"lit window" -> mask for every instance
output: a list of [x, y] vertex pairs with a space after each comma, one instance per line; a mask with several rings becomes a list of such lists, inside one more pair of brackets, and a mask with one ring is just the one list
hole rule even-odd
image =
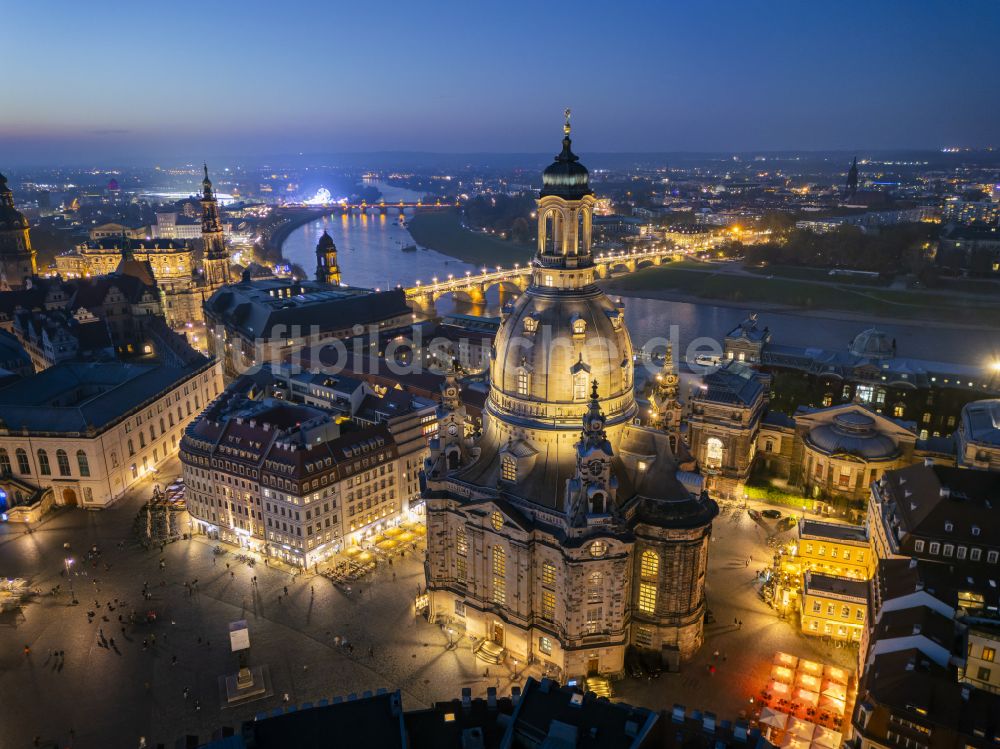
[[468, 551], [468, 539], [463, 529], [459, 529], [456, 534], [456, 547], [457, 553], [461, 556], [466, 556]]
[[513, 482], [517, 480], [517, 467], [515, 459], [509, 455], [504, 455], [501, 462], [501, 476], [504, 480]]
[[587, 399], [588, 376], [586, 372], [579, 372], [574, 377], [574, 400], [583, 400]]
[[603, 618], [603, 611], [602, 607], [588, 607], [585, 627], [587, 634], [594, 634], [600, 631]]
[[641, 560], [641, 576], [645, 578], [654, 578], [658, 576], [659, 558], [655, 552], [647, 549], [642, 553]]
[[504, 577], [506, 568], [505, 561], [505, 553], [502, 547], [495, 545], [492, 548], [492, 560], [493, 574], [500, 577]]
[[899, 404], [894, 405], [893, 410], [893, 416], [896, 418], [902, 418], [905, 412], [905, 408], [903, 404]]
[[529, 387], [529, 376], [527, 371], [523, 369], [518, 369], [516, 376], [516, 386], [517, 394], [523, 396], [528, 395]]
[[640, 627], [642, 626], [636, 628], [635, 641], [636, 645], [644, 647], [652, 647], [653, 632], [651, 628], [647, 627]]
[[552, 621], [555, 617], [555, 594], [551, 591], [546, 590], [542, 592], [542, 617], [547, 620]]
[[711, 437], [706, 441], [705, 454], [705, 463], [707, 468], [717, 468], [721, 467], [723, 456], [723, 445], [722, 441], [715, 437]]
[[585, 333], [586, 329], [586, 323], [583, 319], [578, 319], [573, 322], [573, 330], [574, 334], [581, 335]]
[[465, 582], [467, 579], [467, 561], [465, 557], [458, 557], [456, 560], [456, 573], [458, 581]]
[[993, 662], [995, 660], [996, 652], [994, 648], [984, 646], [982, 653], [982, 660], [989, 662]]
[[549, 562], [544, 562], [542, 568], [542, 583], [545, 585], [554, 585], [556, 576], [556, 566]]
[[551, 655], [552, 651], [552, 642], [550, 638], [543, 636], [539, 638], [539, 651], [546, 655]]
[[591, 556], [597, 558], [603, 557], [608, 552], [608, 544], [602, 541], [595, 541], [590, 544], [589, 551]]
[[588, 594], [588, 602], [593, 603], [603, 601], [603, 574], [600, 572], [594, 572], [589, 575]]
[[656, 604], [656, 595], [657, 593], [655, 585], [648, 583], [640, 583], [638, 599], [638, 607], [640, 611], [651, 614], [655, 612]]

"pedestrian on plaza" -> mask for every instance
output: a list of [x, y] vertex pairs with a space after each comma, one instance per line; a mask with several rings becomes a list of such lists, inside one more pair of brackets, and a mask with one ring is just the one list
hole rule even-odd
[[742, 625], [743, 623], [741, 619], [740, 619], [738, 623], [738, 629], [742, 629]]
[[373, 646], [370, 645], [368, 648], [368, 655], [370, 658], [374, 658], [374, 650]]
[[171, 661], [171, 665], [174, 666], [177, 664], [177, 657], [176, 655], [172, 655]]
[[288, 593], [288, 587], [286, 586], [284, 586], [283, 591], [284, 589], [284, 593], [287, 597]]
[[230, 563], [227, 562], [226, 564], [227, 570], [230, 569]]
[[201, 708], [201, 704], [199, 699], [195, 699], [194, 705], [196, 710], [196, 711], [200, 711]]
[[283, 702], [288, 703], [290, 700], [289, 694], [287, 692], [283, 693]]
[[189, 696], [189, 688], [184, 686], [183, 691], [183, 696], [185, 700], [187, 700]]
[[230, 571], [231, 577], [233, 579], [235, 578], [235, 574], [234, 571]]
[[734, 625], [737, 625], [738, 627], [738, 618], [734, 617]]
[[143, 651], [147, 650], [148, 648], [148, 642], [145, 638], [142, 642], [142, 647]]
[[281, 604], [282, 600], [282, 596], [280, 594], [277, 598], [278, 603]]
[[139, 742], [138, 749], [147, 749], [147, 742], [145, 737], [144, 736], [140, 736]]
[[25, 644], [24, 649], [24, 653], [26, 657], [31, 655], [30, 654], [31, 650], [29, 644]]
[[310, 588], [311, 593], [311, 597], [314, 597], [315, 593], [315, 590], [313, 585], [311, 585]]
[[217, 563], [217, 559], [213, 554], [212, 560], [213, 558], [213, 565], [214, 567]]

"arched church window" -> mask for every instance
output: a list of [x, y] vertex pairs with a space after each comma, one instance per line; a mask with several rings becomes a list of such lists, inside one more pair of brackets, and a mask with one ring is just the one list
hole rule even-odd
[[574, 400], [586, 400], [588, 396], [588, 374], [584, 371], [574, 374]]
[[501, 466], [501, 474], [503, 479], [507, 481], [517, 481], [517, 468], [515, 459], [511, 455], [506, 455], [502, 457]]
[[722, 464], [724, 447], [722, 441], [716, 437], [711, 437], [706, 441], [705, 456], [705, 462], [707, 467], [712, 468], [719, 468]]
[[90, 477], [89, 462], [86, 454], [82, 449], [77, 451], [76, 455], [77, 459], [79, 472], [81, 477]]
[[40, 474], [46, 476], [51, 474], [51, 469], [49, 459], [46, 451], [38, 448], [37, 455], [39, 466]]
[[59, 449], [56, 454], [59, 473], [60, 476], [69, 476], [71, 472], [68, 456], [65, 450]]
[[603, 601], [603, 594], [604, 578], [603, 573], [599, 571], [590, 573], [588, 581], [588, 603], [597, 603]]
[[31, 473], [30, 465], [26, 451], [22, 448], [18, 448], [15, 453], [15, 456], [17, 461], [19, 473], [26, 475]]
[[643, 578], [657, 578], [659, 567], [659, 558], [655, 551], [648, 549], [643, 552], [641, 556], [640, 573]]
[[11, 473], [11, 464], [8, 452], [5, 448], [0, 448], [0, 473], [7, 474]]

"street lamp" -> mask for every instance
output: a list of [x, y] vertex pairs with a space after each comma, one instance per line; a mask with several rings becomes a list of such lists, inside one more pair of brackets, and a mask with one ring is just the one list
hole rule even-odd
[[513, 660], [514, 669], [512, 677], [512, 681], [516, 681], [518, 676], [517, 670], [518, 666], [518, 660], [515, 658], [511, 659]]
[[71, 569], [74, 560], [68, 557], [64, 559], [65, 568], [67, 573], [72, 604], [74, 605], [78, 604], [78, 600], [76, 599], [73, 584]]

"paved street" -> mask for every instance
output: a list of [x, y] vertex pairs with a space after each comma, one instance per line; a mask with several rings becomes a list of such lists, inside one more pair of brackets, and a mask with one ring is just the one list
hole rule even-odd
[[[61, 584], [62, 594], [45, 596], [0, 620], [0, 747], [31, 747], [36, 736], [71, 747], [138, 746], [139, 737], [166, 744], [188, 731], [206, 737], [210, 728], [223, 722], [234, 725], [260, 711], [282, 705], [285, 693], [292, 704], [382, 687], [402, 689], [409, 708], [457, 696], [464, 685], [481, 695], [489, 684], [509, 690], [510, 673], [483, 678], [483, 664], [475, 664], [467, 642], [449, 651], [442, 629], [412, 616], [412, 599], [423, 579], [422, 564], [412, 556], [385, 567], [346, 594], [324, 577], [301, 575], [295, 579], [285, 570], [237, 562], [232, 552], [217, 557], [211, 542], [195, 538], [145, 552], [130, 537], [131, 523], [149, 487], [145, 487], [109, 511], [62, 510], [28, 536], [12, 525], [0, 529], [0, 575], [26, 578], [43, 593]], [[762, 684], [775, 649], [830, 661], [829, 649], [799, 634], [756, 597], [753, 574], [770, 557], [764, 537], [744, 511], [717, 520], [709, 573], [709, 601], [717, 622], [708, 626], [706, 647], [681, 674], [664, 674], [653, 682], [628, 680], [615, 686], [617, 697], [658, 709], [678, 702], [733, 718]], [[273, 695], [238, 707], [226, 707], [220, 677], [236, 671], [236, 658], [228, 650], [228, 622], [248, 619], [252, 646], [250, 664], [269, 668]], [[71, 606], [66, 577], [61, 575], [66, 541], [76, 562], [73, 580], [79, 605]], [[157, 613], [156, 623], [127, 625], [123, 635], [118, 617], [132, 611]], [[103, 553], [97, 560], [80, 565], [83, 555], [95, 543]], [[837, 661], [850, 666], [854, 651], [836, 649]], [[143, 600], [143, 582], [149, 583], [152, 600]], [[336, 645], [337, 638], [347, 638], [353, 650]], [[733, 617], [743, 619], [742, 630], [733, 626]], [[184, 584], [199, 581], [192, 594]], [[64, 650], [64, 659], [49, 653]]]
[[[0, 747], [31, 747], [36, 736], [76, 747], [136, 747], [141, 735], [153, 742], [171, 742], [188, 731], [206, 736], [210, 727], [222, 722], [236, 724], [262, 710], [280, 706], [286, 692], [292, 704], [380, 687], [401, 688], [410, 708], [455, 695], [465, 685], [486, 689], [476, 674], [469, 648], [446, 650], [446, 637], [439, 627], [413, 618], [412, 599], [423, 578], [422, 565], [411, 555], [344, 594], [325, 578], [302, 574], [294, 581], [289, 573], [259, 564], [253, 568], [235, 561], [232, 553], [215, 557], [211, 543], [199, 539], [167, 545], [164, 552], [116, 548], [120, 540], [130, 541], [130, 526], [141, 501], [137, 495], [104, 512], [62, 511], [29, 536], [9, 525], [0, 530], [0, 575], [29, 578], [31, 586], [46, 591], [62, 583], [63, 594], [25, 605], [22, 615], [5, 614], [0, 624]], [[250, 663], [269, 666], [274, 696], [236, 708], [222, 708], [219, 677], [236, 671], [236, 658], [228, 650], [228, 622], [247, 618], [252, 645]], [[67, 540], [76, 559], [95, 543], [103, 552], [99, 560], [80, 568], [73, 580], [80, 605], [71, 607], [65, 578], [60, 575]], [[123, 636], [117, 616], [131, 611], [157, 611], [156, 624], [127, 626]], [[346, 637], [354, 652], [335, 645], [335, 637]], [[117, 598], [128, 603], [109, 612], [107, 602]], [[190, 596], [184, 583], [198, 579], [197, 592]], [[149, 582], [152, 600], [143, 600], [142, 583]], [[50, 650], [65, 650], [65, 661], [49, 656]], [[99, 646], [101, 629], [114, 646]], [[87, 611], [97, 612], [93, 623], [88, 623]]]
[[[723, 719], [735, 719], [741, 711], [750, 709], [749, 699], [768, 683], [772, 656], [779, 650], [798, 656], [835, 664], [856, 670], [856, 649], [830, 647], [817, 638], [800, 635], [797, 616], [793, 615], [784, 620], [757, 595], [754, 579], [757, 571], [771, 562], [774, 551], [766, 545], [767, 534], [778, 525], [773, 521], [763, 520], [763, 528], [754, 523], [745, 510], [729, 510], [715, 520], [710, 551], [707, 588], [708, 604], [716, 622], [706, 624], [705, 644], [694, 659], [677, 674], [664, 673], [654, 680], [627, 679], [615, 685], [615, 697], [631, 703], [661, 708], [680, 703], [691, 709], [710, 710]], [[795, 538], [795, 528], [779, 534], [779, 538]], [[750, 507], [767, 508], [763, 504], [751, 502]], [[734, 623], [734, 619], [743, 620], [741, 629]], [[711, 665], [716, 666], [715, 674], [708, 673]], [[789, 508], [780, 508], [784, 515]]]

